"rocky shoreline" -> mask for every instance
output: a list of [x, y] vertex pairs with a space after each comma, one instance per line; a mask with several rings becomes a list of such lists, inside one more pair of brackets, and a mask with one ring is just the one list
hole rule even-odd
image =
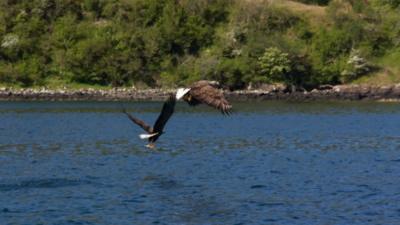
[[[265, 100], [311, 101], [316, 100], [367, 100], [390, 101], [400, 101], [400, 84], [395, 85], [381, 86], [359, 85], [339, 85], [335, 86], [325, 85], [321, 86], [310, 91], [291, 91], [286, 87], [282, 85], [265, 85], [257, 89], [249, 90], [229, 91], [225, 91], [225, 95], [232, 101]], [[72, 90], [62, 89], [52, 90], [44, 88], [38, 89], [33, 89], [29, 88], [25, 89], [0, 88], [0, 101], [30, 101], [34, 100], [53, 101], [116, 101], [120, 100], [127, 101], [159, 101], [164, 99], [169, 94], [175, 92], [175, 89], [151, 89], [139, 90], [132, 88], [115, 88], [107, 90], [86, 89]]]

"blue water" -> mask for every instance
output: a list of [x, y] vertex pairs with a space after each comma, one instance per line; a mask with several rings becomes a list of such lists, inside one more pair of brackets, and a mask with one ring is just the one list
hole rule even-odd
[[[166, 127], [166, 132], [157, 143], [157, 149], [149, 150], [144, 147], [145, 143], [136, 136], [143, 132], [128, 120], [120, 111], [121, 103], [113, 102], [1, 102], [0, 107], [0, 224], [180, 224], [288, 224], [400, 224], [400, 104], [359, 102], [345, 103], [298, 103], [268, 102], [234, 103], [235, 111], [232, 116], [226, 117], [207, 107], [190, 108], [183, 104], [178, 105], [175, 113]], [[125, 103], [127, 110], [150, 123], [154, 122], [162, 106], [159, 102]]]

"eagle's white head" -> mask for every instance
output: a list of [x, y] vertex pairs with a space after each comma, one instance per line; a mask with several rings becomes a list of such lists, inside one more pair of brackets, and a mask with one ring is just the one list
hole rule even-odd
[[220, 83], [217, 81], [211, 80], [207, 82], [210, 84], [208, 85], [214, 86], [212, 87], [219, 88], [220, 87]]
[[176, 93], [176, 99], [178, 100], [188, 93], [190, 90], [190, 88], [179, 88]]

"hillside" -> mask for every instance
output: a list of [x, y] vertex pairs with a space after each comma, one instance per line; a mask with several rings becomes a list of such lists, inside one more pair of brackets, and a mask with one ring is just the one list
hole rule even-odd
[[201, 79], [215, 79], [232, 89], [240, 89], [252, 85], [278, 82], [307, 88], [322, 84], [363, 83], [383, 85], [400, 82], [399, 48], [400, 16], [397, 12], [400, 1], [310, 0], [295, 1], [277, 0], [200, 0], [196, 1], [182, 0], [116, 0], [112, 1], [90, 0], [77, 1], [71, 0], [36, 0], [32, 1], [15, 0], [0, 2], [0, 86], [27, 87], [33, 86], [68, 87], [96, 86], [100, 88], [114, 86], [159, 87], [171, 87]]

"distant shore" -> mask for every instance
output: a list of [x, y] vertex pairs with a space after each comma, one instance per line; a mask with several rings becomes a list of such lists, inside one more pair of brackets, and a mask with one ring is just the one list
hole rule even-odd
[[[326, 85], [321, 86], [310, 91], [297, 91], [293, 92], [281, 85], [264, 85], [263, 87], [256, 89], [232, 91], [225, 91], [226, 97], [232, 101], [245, 101], [252, 100], [256, 101], [265, 100], [313, 101], [314, 100], [365, 100], [391, 101], [400, 101], [400, 84], [381, 86], [361, 85], [338, 85], [334, 86]], [[37, 100], [48, 101], [142, 101], [157, 101], [164, 100], [167, 95], [175, 92], [175, 89], [146, 89], [140, 90], [132, 88], [116, 88], [105, 90], [101, 90], [89, 88], [76, 90], [60, 89], [48, 89], [44, 88], [38, 89], [25, 88], [27, 89], [0, 88], [0, 101], [33, 101]]]

